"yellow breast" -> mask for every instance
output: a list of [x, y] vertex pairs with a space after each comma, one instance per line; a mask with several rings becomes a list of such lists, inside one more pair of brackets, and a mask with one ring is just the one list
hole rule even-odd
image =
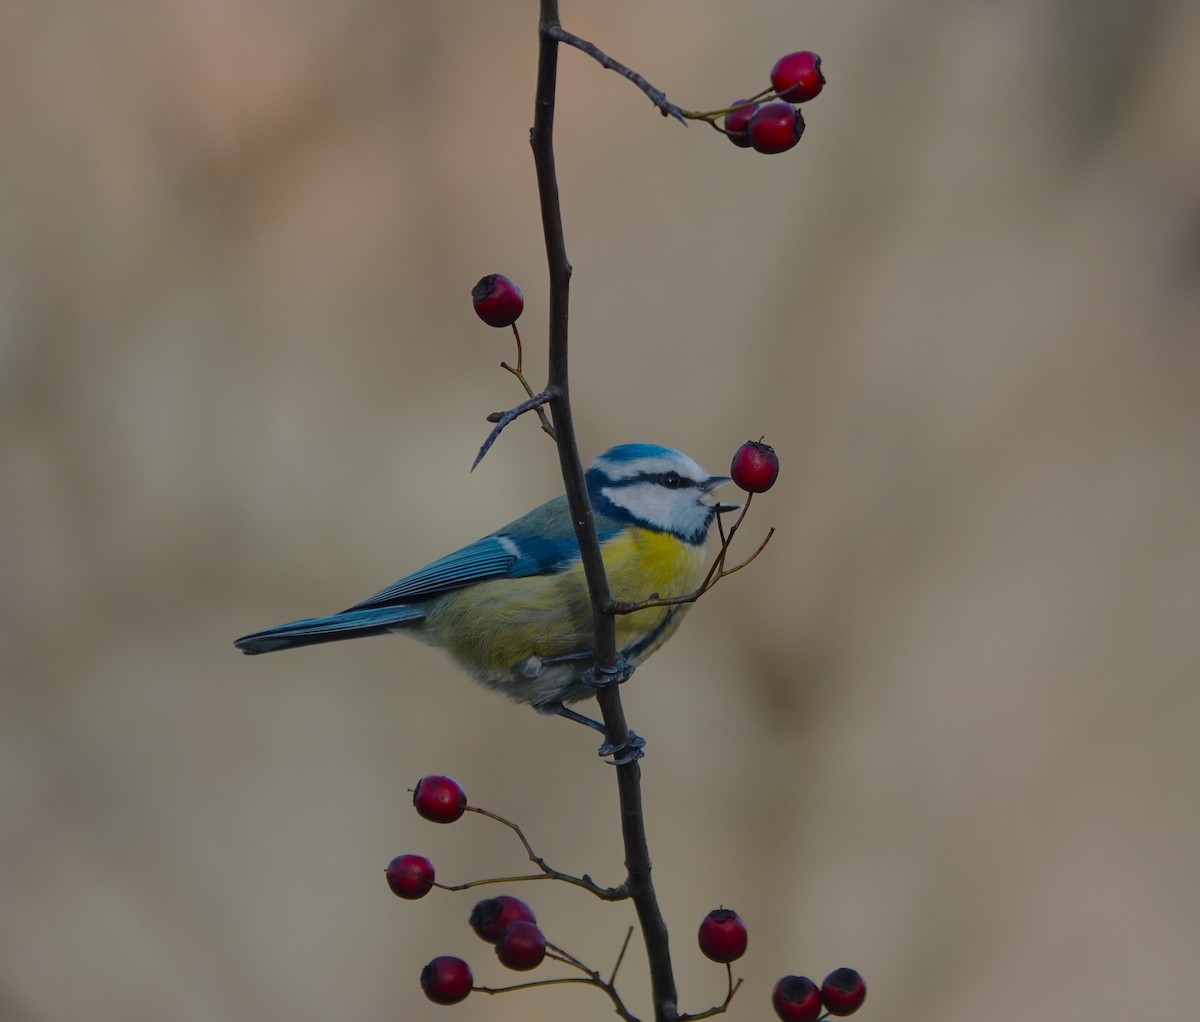
[[[485, 681], [509, 676], [515, 666], [530, 656], [553, 657], [591, 649], [593, 642], [591, 609], [581, 562], [558, 574], [486, 581], [440, 598], [431, 605], [425, 621], [426, 638], [445, 649]], [[704, 548], [685, 543], [670, 535], [643, 529], [630, 529], [603, 544], [602, 552], [611, 591], [617, 601], [636, 602], [655, 596], [668, 599], [692, 592], [702, 579], [705, 562]], [[635, 665], [657, 649], [673, 634], [690, 605], [650, 608], [617, 617], [617, 646]]]
[[[686, 543], [669, 534], [634, 528], [623, 533], [604, 546], [602, 550], [611, 591], [617, 601], [639, 602], [654, 596], [661, 598], [679, 597], [694, 591], [702, 579], [705, 562], [704, 548]], [[634, 664], [639, 663], [656, 650], [676, 631], [690, 604], [650, 608], [617, 617], [617, 645]]]

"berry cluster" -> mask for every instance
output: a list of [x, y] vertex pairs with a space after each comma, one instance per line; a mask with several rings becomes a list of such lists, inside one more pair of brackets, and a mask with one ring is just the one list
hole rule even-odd
[[[784, 1022], [817, 1022], [823, 1010], [834, 1016], [847, 1016], [858, 1010], [866, 998], [866, 984], [855, 969], [840, 968], [830, 973], [819, 988], [808, 976], [787, 976], [779, 980], [772, 993], [772, 1002], [777, 1015]], [[735, 911], [721, 907], [712, 911], [701, 922], [698, 934], [699, 949], [710, 960], [727, 965], [741, 958], [747, 948], [748, 932], [745, 923]]]
[[[480, 938], [494, 947], [498, 960], [509, 969], [525, 971], [535, 968], [546, 958], [547, 944], [529, 904], [512, 896], [502, 895], [477, 902], [469, 918], [469, 925]], [[452, 778], [440, 775], [429, 775], [422, 778], [413, 790], [413, 804], [419, 815], [430, 821], [445, 824], [457, 821], [468, 809], [467, 796], [461, 784]], [[458, 1003], [472, 991], [474, 982], [470, 967], [463, 959], [452, 956], [440, 956], [427, 963], [419, 980], [427, 998], [436, 1003], [446, 1005]], [[394, 894], [405, 900], [421, 899], [436, 885], [434, 865], [427, 857], [407, 852], [392, 858], [385, 871], [387, 883]]]
[[867, 987], [862, 977], [856, 970], [843, 967], [829, 973], [819, 988], [809, 977], [790, 975], [780, 979], [773, 990], [772, 1001], [776, 1013], [783, 1022], [816, 1022], [823, 1010], [834, 1016], [847, 1016], [857, 1011], [865, 1001]]
[[[529, 905], [515, 897], [504, 895], [477, 902], [468, 921], [479, 938], [492, 945], [501, 964], [514, 971], [529, 971], [541, 964], [547, 955], [547, 942]], [[446, 1005], [458, 1003], [472, 991], [474, 982], [470, 966], [463, 960], [453, 956], [439, 956], [426, 965], [422, 972], [420, 981], [427, 998], [436, 1003]]]
[[[492, 946], [500, 964], [519, 973], [535, 969], [548, 958], [584, 972], [586, 981], [606, 992], [624, 1017], [628, 1017], [617, 991], [615, 970], [607, 982], [564, 949], [548, 943], [529, 904], [509, 894], [478, 900], [469, 915], [469, 926], [480, 939]], [[782, 1022], [825, 1022], [829, 1016], [848, 1016], [859, 1009], [865, 1000], [866, 986], [858, 971], [842, 967], [828, 974], [819, 988], [809, 977], [789, 975], [779, 980], [772, 993], [773, 1008]], [[469, 806], [464, 788], [451, 777], [429, 774], [415, 785], [413, 803], [419, 815], [435, 823], [452, 823], [469, 811], [497, 821], [512, 829], [545, 876], [572, 883], [611, 899], [611, 892], [597, 887], [591, 880], [557, 872], [537, 857], [518, 826], [489, 811]], [[726, 965], [730, 984], [724, 1003], [704, 1014], [723, 1014], [743, 981], [734, 981], [730, 965], [744, 956], [748, 942], [748, 927], [736, 911], [721, 906], [705, 915], [696, 934], [699, 948], [708, 959]], [[461, 1002], [475, 989], [493, 993], [522, 989], [526, 984], [502, 988], [476, 987], [470, 965], [460, 957], [444, 955], [432, 959], [421, 972], [420, 981], [424, 993], [434, 1004], [449, 1005]], [[420, 899], [436, 886], [453, 891], [495, 881], [477, 881], [451, 888], [435, 882], [434, 865], [423, 855], [408, 853], [394, 857], [385, 870], [388, 885], [395, 895], [406, 900]], [[760, 492], [772, 483], [777, 466], [770, 448], [760, 442], [750, 442], [742, 447], [750, 475], [739, 483], [754, 482]], [[537, 985], [582, 981], [577, 979], [538, 980]], [[761, 473], [763, 463], [768, 464], [770, 481]], [[735, 472], [740, 458], [734, 457]]]
[[786, 55], [777, 61], [770, 73], [771, 87], [751, 98], [738, 100], [724, 113], [723, 131], [734, 145], [766, 154], [786, 152], [797, 144], [805, 129], [805, 122], [798, 105], [817, 97], [825, 84], [820, 57], [811, 51], [803, 50]]

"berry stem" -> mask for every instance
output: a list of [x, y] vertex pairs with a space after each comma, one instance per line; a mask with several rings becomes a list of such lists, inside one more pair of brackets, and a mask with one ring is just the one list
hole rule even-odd
[[[523, 353], [522, 344], [518, 328], [515, 322], [511, 326], [515, 339], [517, 351], [517, 362], [515, 368], [502, 360], [500, 367], [512, 374], [520, 383], [529, 397], [533, 399], [534, 393], [523, 373]], [[556, 439], [555, 433], [543, 407], [538, 406], [536, 411], [541, 422], [542, 430], [549, 435], [552, 440]]]
[[598, 973], [596, 973], [585, 965], [578, 959], [562, 948], [547, 941], [547, 957], [551, 957], [560, 962], [575, 968], [590, 976], [594, 976], [598, 977]]
[[716, 1016], [726, 1012], [733, 998], [743, 983], [742, 978], [738, 978], [735, 983], [732, 976], [732, 965], [726, 964], [728, 985], [727, 995], [721, 1004], [712, 1007], [702, 1012], [692, 1014], [688, 1013], [683, 1013], [678, 1016], [677, 1022], [691, 1022]]
[[714, 122], [735, 110], [754, 105], [766, 99], [775, 95], [774, 89], [768, 87], [748, 99], [718, 110], [702, 112], [696, 111], [681, 111], [682, 115], [688, 119], [708, 122], [724, 134], [729, 134], [723, 129], [716, 125]]

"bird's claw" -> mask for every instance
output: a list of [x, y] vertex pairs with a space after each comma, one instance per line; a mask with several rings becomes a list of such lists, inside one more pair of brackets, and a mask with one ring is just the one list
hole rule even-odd
[[610, 668], [601, 667], [594, 665], [586, 670], [580, 677], [580, 681], [583, 685], [596, 689], [601, 689], [613, 684], [622, 684], [632, 676], [635, 668], [619, 653], [616, 659], [616, 664]]
[[599, 748], [598, 753], [601, 757], [614, 757], [606, 760], [610, 765], [619, 766], [634, 762], [644, 757], [645, 740], [630, 729], [627, 740], [617, 746], [607, 741]]

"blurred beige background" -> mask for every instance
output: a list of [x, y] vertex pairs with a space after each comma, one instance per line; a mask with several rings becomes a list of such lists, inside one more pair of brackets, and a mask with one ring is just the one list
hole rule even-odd
[[[764, 1019], [776, 977], [854, 964], [871, 984], [863, 1019], [933, 1022], [1188, 1017], [1199, 949], [1200, 590], [1200, 6], [1181, 0], [961, 2], [567, 2], [564, 20], [693, 109], [754, 92], [779, 54], [816, 48], [830, 78], [799, 149], [772, 159], [735, 149], [704, 127], [665, 123], [633, 88], [574, 52], [562, 55], [559, 160], [574, 281], [573, 382], [585, 456], [621, 440], [667, 442], [720, 471], [739, 442], [765, 433], [784, 462], [780, 485], [755, 504], [748, 531], [780, 530], [766, 557], [701, 601], [678, 638], [626, 688], [626, 711], [650, 743], [644, 774], [652, 846], [686, 1011], [721, 997], [723, 974], [695, 951], [695, 926], [718, 903], [737, 907], [752, 929], [733, 1018]], [[397, 902], [380, 872], [393, 853], [424, 851], [448, 881], [523, 869], [515, 842], [477, 818], [443, 829], [415, 818], [404, 790], [426, 771], [452, 772], [477, 803], [518, 819], [552, 863], [612, 883], [621, 877], [613, 779], [588, 734], [476, 690], [435, 652], [396, 638], [250, 660], [229, 645], [236, 634], [349, 604], [558, 491], [554, 455], [533, 421], [518, 422], [474, 475], [466, 472], [491, 412], [521, 396], [497, 364], [512, 346], [473, 317], [467, 293], [483, 273], [503, 270], [524, 286], [529, 375], [543, 379], [546, 282], [529, 153], [536, 3], [8, 2], [0, 12], [0, 1012], [2, 1020], [609, 1019], [608, 1001], [577, 987], [435, 1008], [416, 989], [421, 965], [440, 952], [468, 956], [481, 983], [511, 980], [465, 926], [472, 893]], [[544, 884], [525, 889], [550, 937], [605, 969], [633, 912]], [[630, 1006], [648, 1016], [637, 945], [624, 971]]]

